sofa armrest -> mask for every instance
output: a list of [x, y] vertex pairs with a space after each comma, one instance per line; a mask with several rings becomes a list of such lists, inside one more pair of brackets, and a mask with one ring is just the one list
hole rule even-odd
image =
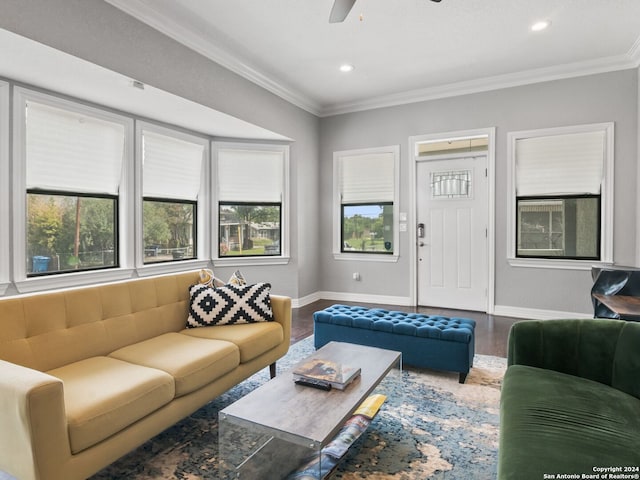
[[[640, 351], [637, 347], [640, 341], [640, 323], [603, 319], [567, 319], [565, 320], [523, 321], [513, 325], [510, 331], [508, 343], [508, 365], [519, 364], [548, 369], [585, 378], [609, 385], [640, 397], [640, 387], [635, 385], [631, 378], [640, 376]], [[629, 392], [635, 388], [638, 392]]]
[[60, 478], [56, 473], [70, 456], [63, 393], [63, 384], [61, 380], [44, 373], [8, 362], [0, 360], [0, 444], [0, 471], [5, 471], [22, 480], [33, 480], [41, 478]]
[[274, 320], [282, 325], [284, 336], [283, 341], [287, 346], [290, 344], [291, 334], [292, 313], [291, 304], [291, 297], [270, 294], [272, 311], [274, 316]]

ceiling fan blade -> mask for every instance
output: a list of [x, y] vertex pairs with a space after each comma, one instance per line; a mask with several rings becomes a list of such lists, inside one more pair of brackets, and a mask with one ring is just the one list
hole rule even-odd
[[335, 0], [332, 9], [330, 13], [329, 22], [332, 23], [338, 23], [343, 21], [349, 13], [353, 6], [356, 0]]

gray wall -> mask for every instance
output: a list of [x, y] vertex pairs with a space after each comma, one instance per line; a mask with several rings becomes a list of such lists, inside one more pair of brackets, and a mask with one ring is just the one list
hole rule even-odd
[[[512, 88], [324, 118], [321, 122], [321, 224], [331, 225], [332, 157], [333, 151], [397, 144], [401, 146], [401, 175], [400, 211], [409, 212], [409, 161], [407, 150], [409, 136], [481, 128], [496, 127], [496, 211], [495, 263], [496, 283], [495, 302], [497, 306], [583, 313], [592, 313], [589, 293], [591, 282], [590, 272], [511, 267], [507, 262], [507, 191], [507, 132], [513, 131], [603, 122], [615, 122], [615, 176], [614, 261], [620, 264], [633, 265], [636, 257], [636, 216], [638, 71], [634, 69]], [[321, 240], [321, 267], [322, 289], [331, 292], [347, 292], [402, 297], [409, 297], [409, 249], [413, 240], [413, 232], [400, 234], [400, 259], [397, 264], [341, 261], [333, 260], [331, 229], [323, 229]], [[360, 271], [362, 279], [359, 283], [351, 280], [354, 271]]]
[[[319, 119], [194, 52], [100, 0], [2, 0], [0, 27], [38, 41], [141, 81], [295, 139], [291, 147], [292, 236], [291, 241], [292, 260], [288, 266], [243, 267], [243, 273], [252, 280], [270, 280], [276, 291], [299, 299], [319, 291], [398, 297], [409, 297], [409, 249], [412, 233], [400, 233], [400, 258], [397, 264], [335, 261], [331, 253], [332, 243], [332, 155], [334, 151], [397, 144], [401, 145], [401, 179], [400, 210], [409, 212], [407, 140], [408, 136], [497, 126], [496, 171], [496, 305], [590, 313], [589, 290], [591, 282], [589, 272], [511, 268], [506, 261], [506, 136], [509, 131], [611, 121], [616, 124], [615, 225], [614, 259], [619, 264], [633, 264], [636, 259], [637, 203], [638, 70], [631, 70], [558, 81], [342, 115]], [[350, 274], [360, 271], [362, 280], [354, 283]], [[227, 269], [217, 272], [223, 277], [231, 272]]]
[[[274, 292], [289, 295], [295, 298], [313, 293], [318, 289], [317, 264], [318, 234], [317, 216], [318, 204], [318, 185], [319, 121], [317, 117], [291, 104], [185, 47], [101, 0], [2, 0], [0, 11], [0, 27], [136, 79], [148, 84], [239, 118], [294, 139], [291, 149], [291, 228], [291, 262], [286, 266], [243, 267], [242, 271], [250, 281], [271, 281]], [[232, 272], [230, 268], [215, 271], [222, 279]]]

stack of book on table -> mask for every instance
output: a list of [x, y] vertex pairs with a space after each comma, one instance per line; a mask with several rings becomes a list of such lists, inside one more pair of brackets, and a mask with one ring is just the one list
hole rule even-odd
[[339, 390], [343, 390], [355, 379], [359, 376], [362, 368], [345, 365], [337, 362], [321, 359], [312, 359], [304, 362], [297, 366], [293, 371], [294, 381], [301, 383], [307, 382], [316, 384], [320, 386], [327, 385], [327, 389], [334, 388]]

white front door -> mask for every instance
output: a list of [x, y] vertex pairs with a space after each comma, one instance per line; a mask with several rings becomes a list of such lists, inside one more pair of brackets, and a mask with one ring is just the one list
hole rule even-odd
[[417, 285], [419, 305], [469, 310], [486, 311], [488, 307], [487, 293], [488, 279], [488, 185], [486, 155], [450, 159], [419, 162], [417, 166], [417, 216], [418, 232], [416, 232], [418, 272]]

